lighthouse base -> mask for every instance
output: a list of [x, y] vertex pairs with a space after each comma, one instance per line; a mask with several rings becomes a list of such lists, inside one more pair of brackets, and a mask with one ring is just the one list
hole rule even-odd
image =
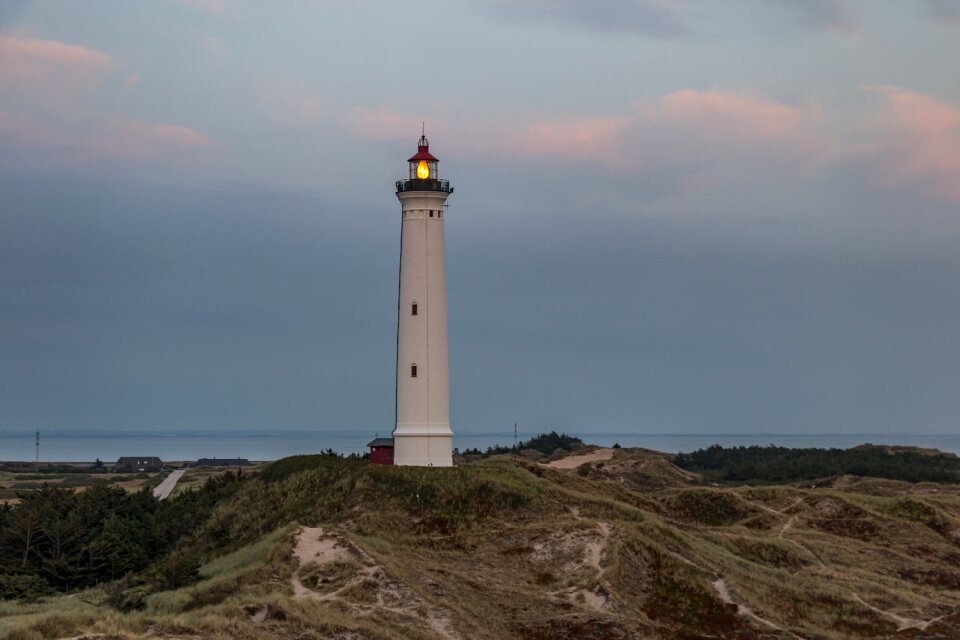
[[399, 427], [393, 432], [394, 444], [394, 465], [403, 466], [420, 466], [449, 467], [453, 466], [452, 455], [452, 433], [448, 427], [442, 430], [437, 428], [427, 429], [420, 428], [412, 429]]

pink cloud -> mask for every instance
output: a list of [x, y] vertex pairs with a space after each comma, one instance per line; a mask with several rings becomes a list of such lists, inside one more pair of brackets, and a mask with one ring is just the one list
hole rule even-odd
[[808, 122], [819, 114], [819, 110], [794, 106], [747, 94], [713, 91], [680, 90], [667, 95], [648, 113], [653, 120], [696, 129], [720, 136], [735, 137], [750, 139], [793, 138], [802, 134]]
[[151, 125], [136, 119], [127, 119], [113, 120], [106, 120], [98, 138], [103, 141], [102, 149], [120, 156], [126, 154], [133, 157], [147, 157], [168, 150], [177, 150], [208, 145], [212, 142], [208, 136], [189, 127], [177, 125]]
[[875, 147], [880, 169], [881, 183], [888, 187], [914, 186], [931, 195], [960, 203], [960, 109], [928, 95], [890, 86], [870, 86], [863, 89], [879, 92], [885, 97], [885, 105], [874, 123], [880, 133], [880, 140]]
[[608, 168], [623, 170], [638, 169], [654, 164], [721, 164], [758, 158], [767, 163], [774, 156], [799, 167], [827, 152], [831, 145], [818, 131], [823, 110], [811, 105], [796, 106], [749, 94], [717, 91], [679, 90], [656, 100], [636, 105], [622, 115], [536, 120], [505, 137], [498, 137], [500, 148], [510, 148], [526, 156], [559, 157], [567, 160], [590, 159]]
[[[348, 112], [344, 119], [344, 124], [357, 135], [365, 139], [380, 141], [388, 141], [409, 140], [413, 132], [420, 132], [424, 119], [415, 115], [399, 112], [386, 107], [371, 108], [361, 107], [355, 107]], [[445, 122], [430, 118], [427, 126], [431, 132], [442, 134], [448, 130]]]
[[601, 162], [612, 167], [622, 167], [625, 161], [622, 140], [625, 129], [635, 123], [633, 116], [614, 116], [612, 117], [592, 117], [557, 120], [547, 120], [533, 123], [500, 143], [500, 148], [509, 148], [512, 152], [527, 156], [558, 156], [570, 160], [587, 159]]
[[107, 66], [111, 60], [106, 54], [83, 46], [73, 45], [51, 40], [0, 35], [0, 86], [44, 83], [52, 80], [71, 83], [84, 79]]
[[0, 141], [18, 150], [16, 154], [18, 161], [57, 166], [86, 166], [114, 161], [154, 161], [175, 160], [179, 163], [191, 153], [212, 143], [209, 137], [191, 128], [177, 125], [152, 125], [136, 119], [105, 115], [92, 115], [81, 121], [75, 121], [68, 125], [54, 125], [26, 115], [0, 112]]

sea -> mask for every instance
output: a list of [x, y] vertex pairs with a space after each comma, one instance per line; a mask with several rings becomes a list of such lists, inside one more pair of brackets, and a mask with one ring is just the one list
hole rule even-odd
[[[92, 462], [98, 459], [109, 462], [123, 456], [156, 456], [165, 461], [189, 461], [201, 458], [244, 458], [258, 461], [273, 460], [292, 455], [317, 453], [329, 449], [344, 454], [365, 452], [367, 443], [377, 435], [390, 436], [387, 431], [377, 434], [363, 430], [301, 430], [193, 431], [145, 432], [102, 430], [40, 430], [39, 458], [41, 462]], [[924, 434], [832, 433], [810, 434], [685, 434], [622, 432], [569, 432], [588, 443], [605, 446], [641, 447], [670, 453], [688, 452], [718, 444], [724, 446], [772, 445], [801, 448], [847, 448], [866, 443], [934, 448], [960, 455], [960, 433]], [[0, 461], [33, 461], [37, 458], [36, 431], [0, 431]], [[480, 431], [456, 430], [453, 445], [460, 450], [475, 448], [483, 450], [494, 445], [511, 446], [514, 442], [514, 431]], [[520, 431], [516, 436], [522, 441], [537, 434]]]

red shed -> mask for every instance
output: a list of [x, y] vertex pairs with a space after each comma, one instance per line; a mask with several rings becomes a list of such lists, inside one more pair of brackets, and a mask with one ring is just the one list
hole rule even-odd
[[369, 459], [373, 463], [377, 464], [390, 465], [394, 465], [394, 443], [393, 438], [376, 438], [367, 445], [370, 449]]

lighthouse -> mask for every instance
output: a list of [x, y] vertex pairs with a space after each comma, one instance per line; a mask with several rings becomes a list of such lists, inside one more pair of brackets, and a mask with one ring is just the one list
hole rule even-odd
[[396, 182], [396, 193], [402, 208], [397, 343], [396, 398], [396, 419], [394, 432], [394, 464], [412, 466], [452, 466], [452, 434], [449, 418], [448, 336], [445, 279], [444, 233], [445, 201], [454, 192], [447, 180], [440, 180], [438, 173], [438, 159], [430, 153], [428, 141], [424, 134], [419, 140], [417, 153], [408, 160], [408, 177]]

